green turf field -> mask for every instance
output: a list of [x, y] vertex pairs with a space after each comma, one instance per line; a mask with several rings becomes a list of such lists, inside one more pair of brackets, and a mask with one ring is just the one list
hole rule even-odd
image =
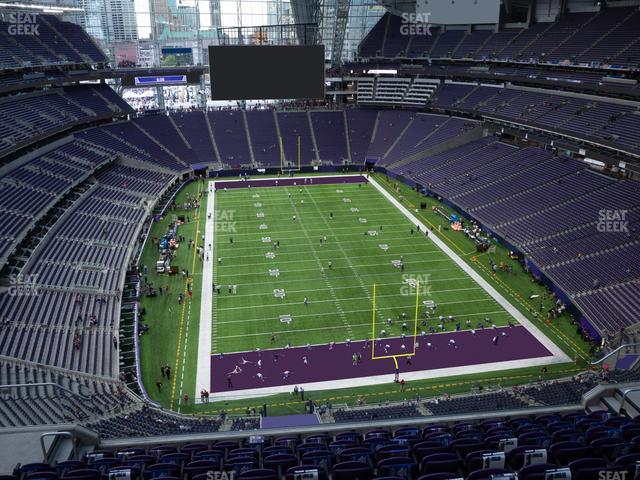
[[[419, 315], [421, 320], [425, 311], [422, 301], [432, 299], [439, 307], [424, 327], [419, 324], [417, 329], [454, 330], [458, 322], [461, 329], [475, 328], [489, 318], [490, 324], [503, 325], [515, 320], [444, 253], [370, 184], [337, 184], [289, 187], [217, 190], [216, 195], [216, 214], [220, 220], [233, 217], [236, 232], [218, 231], [215, 235], [214, 283], [221, 284], [221, 293], [214, 296], [212, 351], [216, 353], [345, 341], [372, 338], [373, 285], [376, 284], [376, 338], [384, 328], [388, 336], [400, 336], [405, 314], [407, 336], [413, 335], [416, 315], [416, 292], [419, 298]], [[229, 294], [229, 285], [237, 285], [237, 294]], [[440, 321], [439, 316], [447, 317], [455, 316], [455, 321]], [[284, 298], [273, 293], [277, 290], [284, 291]], [[291, 317], [291, 321], [280, 321], [282, 315]]]
[[[369, 186], [354, 194], [342, 195], [336, 200], [336, 190], [359, 189], [359, 186], [310, 186], [299, 200], [296, 227], [291, 219], [294, 209], [284, 189], [242, 190], [222, 192], [216, 197], [216, 210], [235, 209], [236, 230], [233, 247], [229, 243], [229, 234], [223, 233], [216, 237], [216, 247], [224, 257], [221, 267], [214, 263], [214, 278], [225, 286], [219, 300], [214, 296], [214, 322], [231, 312], [240, 323], [220, 324], [212, 338], [222, 344], [220, 336], [243, 335], [235, 340], [225, 337], [225, 351], [253, 349], [258, 341], [269, 347], [272, 330], [280, 347], [286, 343], [301, 344], [345, 340], [349, 334], [339, 314], [329, 315], [321, 321], [302, 316], [309, 312], [338, 311], [327, 282], [331, 285], [353, 331], [353, 339], [370, 337], [371, 316], [370, 287], [374, 281], [393, 285], [380, 287], [379, 308], [411, 312], [416, 299], [402, 296], [403, 275], [429, 275], [430, 290], [420, 293], [439, 301], [442, 313], [447, 308], [462, 316], [464, 304], [445, 305], [444, 296], [460, 298], [484, 298], [481, 290], [456, 293], [442, 291], [461, 288], [459, 282], [476, 287], [471, 280], [446, 280], [462, 276], [451, 262], [449, 272], [441, 271], [431, 260], [446, 260], [431, 242], [410, 232], [411, 227], [398, 210]], [[587, 368], [589, 358], [587, 344], [578, 336], [566, 315], [550, 324], [535, 319], [532, 314], [540, 304], [528, 298], [544, 291], [516, 262], [509, 259], [507, 250], [498, 244], [495, 254], [476, 254], [472, 241], [458, 232], [442, 230], [438, 236], [573, 359], [577, 363], [551, 365], [545, 374], [535, 367], [499, 372], [409, 382], [405, 392], [400, 392], [393, 384], [314, 392], [313, 400], [352, 403], [359, 398], [369, 403], [404, 399], [409, 395], [429, 396], [467, 391], [478, 385], [487, 386], [521, 384], [543, 377], [548, 379], [571, 375]], [[150, 396], [165, 406], [176, 409], [183, 393], [194, 394], [202, 279], [202, 265], [188, 248], [179, 248], [175, 265], [189, 268], [192, 274], [193, 299], [179, 307], [176, 296], [185, 289], [185, 279], [155, 273], [152, 268], [158, 255], [155, 246], [147, 242], [141, 262], [149, 266], [149, 281], [171, 287], [170, 295], [140, 300], [147, 312], [143, 320], [151, 329], [140, 339], [142, 378]], [[224, 408], [227, 412], [243, 413], [247, 407], [268, 404], [273, 414], [302, 413], [305, 405], [284, 393], [265, 398], [212, 402], [205, 406], [180, 406], [182, 412], [217, 414]], [[376, 173], [375, 179], [412, 211], [424, 200], [428, 207], [415, 215], [434, 230], [449, 223], [429, 209], [434, 205], [450, 214], [450, 210], [435, 199], [422, 197], [407, 187]], [[193, 181], [178, 194], [175, 215], [189, 215], [189, 221], [178, 231], [188, 239], [202, 237], [206, 218], [206, 197], [199, 210], [184, 211], [180, 206], [188, 194], [195, 195], [207, 187]], [[163, 381], [162, 391], [156, 390], [155, 381], [160, 377], [159, 366], [170, 364], [174, 373], [172, 381]], [[490, 273], [490, 261], [504, 262], [514, 267], [512, 272]], [[152, 226], [151, 237], [162, 235], [167, 227], [168, 217]], [[281, 333], [304, 323], [319, 329], [296, 334]], [[281, 241], [279, 250], [258, 242], [264, 235]], [[244, 302], [253, 305], [253, 309], [217, 311], [218, 307], [242, 306]], [[390, 263], [404, 254], [405, 272], [401, 272]], [[228, 295], [225, 287], [232, 282], [238, 285], [236, 298]], [[364, 237], [364, 231], [379, 229], [381, 223], [384, 231], [376, 237]], [[273, 297], [273, 288], [285, 288], [286, 297], [281, 300]], [[292, 314], [291, 326], [279, 322], [279, 314]], [[270, 262], [282, 271], [279, 277], [269, 277]], [[274, 251], [277, 257], [271, 261], [264, 256], [267, 251]], [[318, 239], [326, 234], [328, 243], [320, 248]], [[306, 290], [310, 302], [308, 308], [302, 305]], [[329, 257], [333, 263], [333, 272], [326, 273]], [[350, 253], [350, 265], [338, 245]], [[473, 314], [495, 309], [484, 305]], [[244, 323], [244, 319], [258, 319], [264, 317], [269, 320]], [[329, 219], [329, 205], [334, 205], [334, 219]], [[395, 321], [391, 333], [399, 334], [399, 324]], [[490, 316], [497, 325], [501, 319], [499, 313]], [[342, 197], [352, 199], [352, 205], [342, 204]], [[257, 229], [262, 222], [269, 226], [264, 232]], [[386, 253], [379, 246], [382, 242], [390, 246]], [[255, 216], [259, 211], [266, 214], [262, 221]], [[367, 218], [368, 224], [359, 224], [359, 217]], [[547, 309], [553, 300], [548, 297], [544, 302]], [[321, 265], [325, 268], [326, 280], [320, 274]], [[323, 194], [314, 194], [316, 188], [325, 190]], [[258, 210], [253, 203], [262, 203], [264, 207]], [[301, 194], [295, 189], [290, 189], [292, 196]], [[273, 287], [271, 282], [277, 282], [284, 287]], [[351, 207], [361, 210], [352, 214]], [[252, 198], [257, 192], [261, 199]]]

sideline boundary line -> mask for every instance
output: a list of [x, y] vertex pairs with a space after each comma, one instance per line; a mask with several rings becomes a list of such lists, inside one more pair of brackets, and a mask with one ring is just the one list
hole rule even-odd
[[[211, 382], [211, 363], [210, 359], [212, 339], [213, 291], [213, 270], [215, 246], [215, 234], [214, 230], [215, 220], [215, 195], [214, 182], [209, 182], [208, 186], [206, 215], [205, 220], [205, 260], [203, 264], [200, 317], [199, 329], [195, 389], [193, 398], [198, 398], [199, 392], [203, 389], [210, 390]], [[212, 245], [209, 255], [209, 261], [206, 260], [207, 245]]]

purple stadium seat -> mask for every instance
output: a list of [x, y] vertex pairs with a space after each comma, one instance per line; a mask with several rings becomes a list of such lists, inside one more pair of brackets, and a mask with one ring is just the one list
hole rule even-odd
[[64, 480], [70, 479], [77, 480], [100, 480], [102, 474], [98, 470], [90, 469], [81, 469], [68, 472], [61, 478]]
[[442, 472], [438, 473], [433, 473], [425, 475], [419, 477], [418, 480], [447, 480], [452, 479], [459, 478], [459, 475], [457, 474], [452, 473], [448, 472]]
[[418, 461], [422, 460], [426, 456], [431, 455], [437, 453], [442, 453], [450, 451], [446, 447], [439, 442], [431, 441], [424, 441], [413, 445], [412, 450], [414, 455]]
[[217, 464], [221, 465], [224, 459], [224, 449], [209, 449], [211, 450], [206, 450], [195, 453], [193, 457], [194, 460], [208, 460]]
[[357, 443], [347, 440], [340, 440], [329, 443], [328, 448], [331, 453], [336, 457], [340, 455], [342, 451], [352, 448], [357, 447]]
[[146, 455], [137, 455], [129, 457], [124, 461], [123, 460], [123, 465], [140, 468], [138, 469], [143, 470], [151, 464], [155, 463], [155, 459], [153, 456], [144, 454]]
[[583, 459], [578, 459], [571, 462], [567, 465], [570, 469], [573, 475], [577, 475], [580, 470], [598, 468], [603, 468], [607, 466], [606, 460], [599, 458], [581, 458]]
[[256, 457], [257, 452], [254, 450], [250, 448], [236, 448], [227, 452], [227, 458], [246, 457]]
[[518, 444], [529, 449], [536, 448], [548, 448], [552, 441], [551, 437], [543, 433], [539, 432], [529, 432], [523, 435], [518, 436]]
[[332, 480], [371, 480], [373, 477], [373, 468], [367, 464], [359, 462], [348, 461], [346, 462], [341, 462], [335, 465], [332, 470]]
[[396, 457], [386, 458], [378, 462], [377, 467], [378, 475], [398, 477], [405, 479], [411, 479], [415, 477], [417, 466], [414, 460], [413, 460], [407, 456], [405, 457]]
[[485, 449], [468, 453], [465, 457], [464, 462], [464, 467], [467, 472], [478, 470], [483, 468], [483, 455], [486, 453], [492, 453], [496, 451], [495, 449]]
[[181, 452], [173, 452], [175, 453], [170, 453], [162, 455], [160, 459], [161, 463], [171, 463], [177, 465], [181, 467], [189, 462], [190, 456], [189, 454]]
[[518, 480], [537, 480], [544, 479], [544, 475], [546, 471], [558, 468], [558, 466], [554, 464], [546, 463], [541, 463], [539, 464], [529, 465], [522, 468], [518, 473]]
[[394, 431], [393, 436], [395, 438], [401, 437], [404, 438], [411, 438], [409, 437], [421, 438], [421, 433], [419, 428], [415, 427], [404, 427]]
[[241, 472], [238, 478], [241, 480], [277, 480], [280, 478], [276, 471], [269, 469], [252, 469]]
[[584, 444], [578, 441], [562, 441], [551, 444], [548, 449], [548, 458], [553, 461], [555, 459], [555, 455], [558, 450], [577, 448], [584, 446]]
[[123, 449], [116, 452], [115, 457], [122, 461], [127, 459], [133, 456], [146, 454], [145, 450], [142, 448], [126, 448], [128, 449]]
[[214, 470], [219, 467], [216, 463], [206, 460], [198, 460], [188, 463], [184, 468], [184, 474], [188, 477], [186, 478], [192, 479], [196, 476], [201, 474], [205, 474], [209, 471]]
[[102, 473], [102, 474], [106, 473], [109, 469], [114, 468], [121, 465], [121, 461], [115, 458], [100, 458], [93, 461], [89, 466], [89, 468], [96, 470]]
[[553, 461], [561, 465], [567, 465], [573, 461], [584, 458], [592, 457], [594, 451], [589, 447], [577, 447], [573, 448], [559, 449], [555, 452], [553, 457]]
[[365, 439], [374, 438], [382, 438], [387, 439], [391, 438], [391, 434], [388, 430], [382, 429], [375, 429], [377, 430], [372, 430], [365, 433], [364, 437]]
[[293, 454], [293, 450], [288, 447], [284, 446], [275, 445], [273, 446], [265, 447], [263, 450], [263, 457], [267, 457], [271, 455], [282, 454]]
[[31, 473], [40, 472], [49, 472], [55, 470], [47, 463], [43, 463], [40, 462], [36, 463], [31, 463], [22, 465], [14, 472], [21, 476], [25, 476]]
[[460, 459], [455, 453], [435, 453], [422, 458], [420, 465], [420, 472], [423, 474], [443, 472], [455, 472], [459, 470], [462, 464]]
[[409, 448], [407, 446], [394, 444], [390, 444], [379, 447], [376, 451], [375, 454], [375, 460], [380, 461], [386, 458], [405, 456], [408, 456], [409, 452]]
[[590, 445], [593, 449], [596, 455], [604, 457], [610, 460], [634, 452], [637, 448], [635, 444], [627, 442], [617, 438], [609, 437], [604, 438], [600, 438], [593, 441]]
[[208, 450], [209, 448], [210, 447], [206, 444], [200, 443], [191, 443], [181, 447], [180, 451], [189, 455], [190, 455], [192, 458], [195, 453], [202, 451]]
[[297, 475], [301, 475], [306, 474], [318, 479], [319, 480], [326, 480], [328, 477], [324, 470], [314, 465], [303, 465], [305, 464], [293, 467], [287, 470], [285, 478], [287, 480], [293, 480]]
[[58, 480], [59, 476], [57, 472], [51, 471], [38, 471], [27, 474], [24, 478], [24, 480]]
[[298, 464], [297, 458], [295, 455], [287, 453], [282, 453], [278, 454], [273, 454], [265, 457], [263, 461], [264, 467], [270, 469], [275, 470], [280, 474], [285, 471], [294, 466]]
[[131, 466], [121, 466], [113, 468], [108, 471], [106, 476], [109, 478], [123, 478], [129, 480], [137, 480], [141, 478], [141, 469], [137, 467]]
[[150, 448], [148, 452], [149, 454], [154, 456], [159, 459], [164, 455], [166, 454], [175, 453], [177, 452], [177, 448], [173, 446], [165, 445], [161, 445]]
[[355, 432], [343, 432], [335, 435], [335, 442], [342, 441], [353, 443], [358, 443], [360, 439], [361, 435], [359, 433]]
[[499, 449], [500, 441], [509, 438], [513, 438], [514, 436], [513, 431], [505, 431], [500, 433], [491, 435], [484, 438], [484, 447], [490, 450], [494, 450]]
[[460, 458], [464, 458], [468, 453], [475, 451], [480, 450], [484, 447], [483, 443], [479, 442], [474, 439], [457, 439], [450, 442], [450, 447], [453, 451], [457, 453]]
[[454, 437], [451, 433], [442, 431], [444, 432], [434, 432], [427, 434], [423, 436], [423, 440], [428, 441], [434, 441], [439, 443], [442, 445], [449, 444], [449, 442], [453, 440]]
[[58, 472], [61, 477], [68, 472], [79, 469], [86, 468], [85, 462], [77, 460], [68, 460], [66, 461], [58, 462], [54, 467], [57, 473]]
[[372, 455], [371, 451], [367, 448], [363, 447], [354, 447], [343, 450], [338, 457], [341, 462], [350, 461], [354, 461], [363, 463], [370, 464], [372, 459]]
[[585, 433], [575, 428], [564, 428], [554, 432], [551, 438], [552, 445], [560, 443], [571, 442], [571, 441], [584, 443], [585, 439]]
[[329, 435], [327, 434], [317, 434], [305, 438], [303, 443], [323, 443], [321, 444], [327, 445], [331, 439]]
[[474, 471], [469, 473], [466, 480], [490, 480], [493, 476], [506, 474], [511, 472], [509, 470], [497, 468], [490, 468], [484, 469]]
[[155, 479], [159, 477], [178, 476], [180, 475], [180, 468], [178, 465], [171, 463], [158, 463], [151, 465], [144, 470], [143, 475], [145, 480]]
[[303, 463], [308, 464], [315, 465], [329, 471], [333, 462], [333, 457], [330, 451], [326, 450], [318, 450], [314, 451], [309, 451], [302, 455], [301, 460]]
[[281, 437], [276, 439], [275, 441], [275, 445], [281, 446], [285, 446], [293, 450], [297, 447], [297, 445], [301, 443], [299, 438], [295, 436], [289, 436], [287, 437]]
[[297, 453], [301, 456], [308, 452], [312, 452], [317, 451], [326, 450], [326, 446], [320, 443], [303, 443], [299, 445], [298, 445], [296, 449]]
[[257, 459], [253, 457], [234, 457], [226, 460], [223, 467], [226, 470], [232, 470], [238, 475], [242, 472], [259, 468], [259, 465]]
[[221, 440], [223, 441], [216, 442], [212, 447], [212, 449], [217, 449], [215, 450], [222, 449], [225, 453], [225, 454], [229, 451], [234, 449], [239, 448], [240, 444], [236, 441], [226, 440]]
[[616, 465], [622, 465], [635, 464], [635, 463], [640, 461], [640, 453], [635, 452], [637, 453], [631, 453], [627, 454], [617, 457], [613, 463]]
[[389, 439], [385, 437], [371, 437], [363, 439], [362, 446], [369, 448], [372, 453], [377, 451], [380, 447], [389, 443]]

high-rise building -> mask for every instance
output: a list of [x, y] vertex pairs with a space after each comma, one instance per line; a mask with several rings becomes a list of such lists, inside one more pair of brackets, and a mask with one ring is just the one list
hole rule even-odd
[[111, 51], [110, 44], [134, 41], [138, 39], [134, 0], [76, 0], [76, 6], [82, 9], [82, 12], [75, 12], [67, 16], [67, 19], [79, 24], [96, 40], [107, 50]]

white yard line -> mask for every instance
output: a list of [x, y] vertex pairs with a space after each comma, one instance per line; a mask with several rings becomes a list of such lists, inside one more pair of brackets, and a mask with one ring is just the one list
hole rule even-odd
[[[430, 290], [431, 294], [438, 293], [443, 293], [472, 290], [482, 290], [478, 285], [471, 287], [441, 290]], [[273, 294], [271, 290], [261, 293], [260, 292], [245, 294], [237, 294], [234, 298], [263, 296], [272, 298]], [[457, 280], [468, 280], [468, 277], [456, 277], [449, 279], [430, 280], [430, 283], [441, 282], [449, 282]], [[292, 293], [290, 294], [298, 293], [302, 294], [314, 292], [317, 292], [317, 288], [312, 289], [294, 290], [287, 290], [287, 294]], [[341, 291], [353, 290], [362, 288], [358, 285], [353, 285], [349, 286], [341, 287]], [[396, 282], [392, 283], [375, 283], [379, 287], [392, 286], [397, 287], [399, 283]], [[378, 298], [387, 297], [397, 297], [397, 293], [390, 295], [377, 295]], [[357, 297], [353, 298], [348, 298], [348, 300], [352, 300], [365, 299], [362, 297]], [[289, 281], [291, 282], [298, 282], [297, 281]]]
[[[363, 278], [375, 276], [376, 278], [386, 276], [397, 276], [397, 272], [389, 272], [387, 273], [380, 273], [360, 274]], [[264, 285], [264, 281], [257, 282], [243, 282], [243, 287], [258, 285]], [[429, 272], [433, 272], [452, 271], [451, 267], [444, 269], [430, 269]], [[335, 279], [346, 278], [351, 278], [350, 276], [346, 276], [335, 275], [331, 278]], [[284, 280], [278, 277], [278, 280], [274, 280], [274, 283], [281, 282], [285, 283], [289, 283], [291, 281]], [[456, 280], [459, 278], [443, 278], [436, 281], [443, 281]], [[465, 279], [469, 279], [466, 276]], [[200, 275], [199, 273], [195, 275]]]
[[[372, 299], [371, 295], [365, 295], [365, 297], [360, 296], [354, 297], [339, 297], [338, 300], [345, 302], [353, 302], [363, 300], [367, 300], [372, 304]], [[248, 309], [255, 310], [255, 305], [242, 305], [240, 306], [218, 308], [219, 311], [234, 311]], [[486, 293], [481, 287], [476, 285], [477, 286], [446, 290], [431, 293], [454, 292], [459, 292], [473, 290], [480, 290], [486, 294]], [[280, 303], [272, 305], [263, 305], [263, 308], [273, 307], [275, 308], [279, 308], [288, 306], [299, 305], [299, 301], [294, 302]], [[437, 302], [439, 305], [458, 304], [473, 303], [484, 299], [472, 299], [474, 300], [469, 300], [454, 302]], [[397, 293], [382, 295], [384, 294], [376, 295], [377, 299], [384, 298], [396, 298], [400, 295]], [[314, 300], [313, 304], [329, 303], [333, 302], [333, 299], [326, 299], [322, 300]], [[366, 288], [363, 283], [360, 287], [366, 293]], [[488, 300], [494, 300], [487, 295]], [[244, 295], [254, 297], [257, 295]], [[309, 292], [318, 291], [316, 290], [309, 290]], [[410, 305], [415, 306], [415, 301]], [[295, 292], [286, 292], [290, 294]], [[264, 294], [261, 296], [265, 296], [269, 294]], [[248, 319], [244, 321], [251, 321]]]
[[[418, 252], [407, 253], [403, 254], [407, 257], [415, 255], [422, 257], [428, 253], [443, 253], [436, 249], [434, 250], [426, 250]], [[264, 254], [248, 255], [237, 255], [225, 257], [225, 260], [229, 258], [245, 258], [249, 259], [254, 258], [264, 259]], [[314, 260], [296, 259], [298, 260], [292, 260], [278, 261], [278, 265], [281, 265], [285, 263], [310, 263]], [[274, 262], [269, 261], [261, 262], [256, 262], [252, 261], [249, 263], [242, 264], [243, 267], [266, 265], [270, 265]], [[396, 253], [377, 253], [379, 258], [395, 258], [399, 255]], [[350, 260], [361, 258], [371, 258], [371, 254], [367, 255], [353, 255]], [[336, 249], [324, 248], [328, 246], [326, 243], [323, 247], [323, 251], [336, 251]]]
[[[282, 330], [277, 333], [281, 334], [293, 334], [302, 332], [317, 331], [331, 330], [335, 329], [335, 326], [327, 326], [323, 327], [309, 328], [303, 329], [297, 328], [294, 330]], [[484, 315], [497, 315], [499, 314], [510, 315], [503, 310], [493, 310], [495, 311], [481, 312], [477, 312], [457, 315], [457, 318], [469, 317], [473, 316], [474, 317]], [[269, 336], [273, 334], [270, 332], [261, 332], [259, 333], [255, 333], [249, 334], [245, 333], [236, 335], [219, 336], [218, 338], [223, 339], [247, 337]], [[349, 326], [349, 328], [354, 327], [371, 327], [371, 322], [367, 321], [366, 323], [356, 324]], [[467, 331], [471, 328], [466, 328], [461, 331]], [[451, 330], [442, 333], [453, 333]], [[386, 310], [381, 308], [381, 311]], [[333, 313], [334, 317], [335, 313]]]
[[[299, 229], [283, 229], [279, 230], [268, 230], [260, 231], [260, 233], [268, 234], [272, 236], [275, 235], [286, 235], [299, 232]], [[250, 232], [245, 233], [237, 233], [233, 235], [238, 238], [247, 237], [251, 238], [256, 237], [259, 233]], [[326, 231], [326, 229], [316, 228], [307, 228], [307, 233], [315, 235], [317, 234], [321, 234]], [[378, 224], [372, 222], [368, 223], [362, 224], [363, 229], [371, 230], [376, 229]], [[405, 227], [404, 223], [400, 224], [382, 224], [391, 229], [395, 227]], [[353, 226], [336, 227], [336, 230], [340, 229], [347, 230], [347, 234], [353, 231]], [[235, 223], [241, 223], [236, 221]], [[338, 237], [336, 233], [335, 237]]]
[[[390, 243], [390, 241], [400, 241], [399, 243], [395, 243], [390, 247], [404, 246], [413, 243], [415, 240], [411, 238], [407, 238], [406, 236], [400, 237], [390, 237], [384, 236], [385, 243]], [[287, 247], [298, 247], [307, 246], [307, 241], [300, 243], [287, 243]], [[234, 245], [234, 251], [243, 250], [254, 250], [254, 246], [242, 247], [238, 245]], [[349, 241], [347, 240], [341, 240], [342, 245], [353, 243], [361, 243], [361, 239]], [[425, 253], [443, 253], [438, 249], [434, 250], [424, 250]], [[304, 239], [304, 237], [288, 236], [288, 240], [295, 239]], [[330, 250], [332, 250], [332, 246], [330, 242], [325, 247]], [[237, 255], [233, 255], [225, 258], [237, 258]], [[256, 234], [257, 239], [261, 234]]]
[[205, 221], [205, 238], [204, 247], [206, 251], [208, 245], [212, 244], [212, 251], [209, 252], [209, 261], [203, 261], [203, 264], [200, 321], [199, 326], [197, 364], [196, 375], [195, 390], [193, 398], [199, 398], [199, 392], [203, 389], [209, 390], [211, 385], [211, 360], [210, 360], [212, 340], [212, 319], [213, 310], [212, 306], [213, 294], [213, 272], [215, 241], [214, 235], [215, 215], [215, 192], [213, 188], [214, 182], [209, 182], [210, 187], [207, 196], [207, 211]]
[[[360, 264], [359, 263], [358, 267], [362, 269], [372, 267], [381, 267], [386, 266], [388, 267], [391, 262], [386, 262], [384, 263]], [[450, 260], [446, 258], [439, 258], [441, 259], [427, 260], [422, 260], [414, 263], [413, 265], [420, 264], [425, 264], [441, 262], [445, 262], [450, 263]], [[249, 275], [262, 274], [259, 272], [253, 272], [249, 274], [247, 273], [225, 274], [225, 278], [230, 277], [241, 277]], [[310, 272], [317, 271], [317, 269], [293, 269], [290, 270], [285, 271], [289, 273]], [[347, 262], [347, 266], [335, 267], [334, 271], [344, 269], [351, 269], [353, 272], [353, 267], [349, 265], [352, 262]], [[243, 267], [247, 267], [250, 265], [243, 265]]]

